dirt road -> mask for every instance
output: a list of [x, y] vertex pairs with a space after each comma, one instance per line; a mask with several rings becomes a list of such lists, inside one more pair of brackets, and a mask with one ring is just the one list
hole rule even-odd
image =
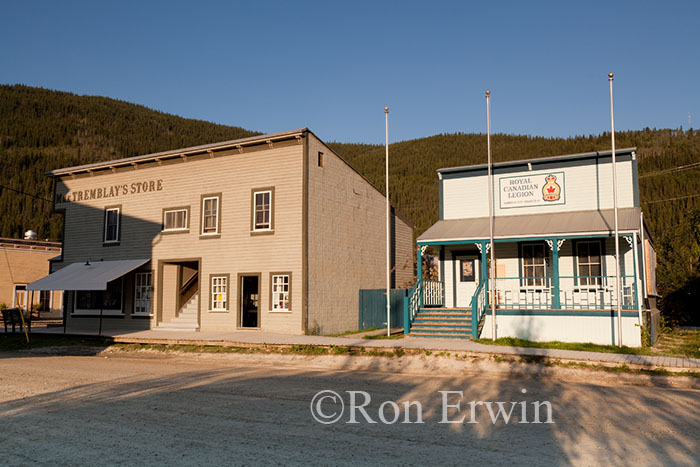
[[[192, 465], [222, 464], [427, 465], [445, 464], [546, 465], [580, 464], [631, 465], [672, 464], [697, 465], [700, 461], [700, 390], [606, 385], [501, 376], [418, 374], [395, 374], [378, 370], [359, 373], [307, 365], [303, 358], [282, 360], [274, 356], [261, 362], [242, 355], [210, 356], [165, 356], [121, 353], [92, 356], [56, 356], [9, 353], [0, 355], [0, 463], [7, 465], [62, 464], [82, 465], [131, 464]], [[541, 422], [548, 418], [545, 401], [550, 403], [552, 423], [533, 423], [538, 409]], [[499, 413], [497, 402], [513, 413], [507, 424]], [[336, 423], [322, 424], [315, 420], [311, 410], [324, 422], [340, 416]], [[422, 423], [415, 403], [406, 411], [403, 403], [420, 402]], [[336, 391], [338, 398], [330, 393], [311, 401], [322, 390]], [[366, 406], [359, 410], [366, 397], [372, 398]]]

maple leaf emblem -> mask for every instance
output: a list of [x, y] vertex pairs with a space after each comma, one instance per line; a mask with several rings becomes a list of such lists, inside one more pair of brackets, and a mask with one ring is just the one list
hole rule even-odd
[[556, 189], [554, 186], [551, 186], [547, 188], [547, 192], [550, 193], [554, 193]]

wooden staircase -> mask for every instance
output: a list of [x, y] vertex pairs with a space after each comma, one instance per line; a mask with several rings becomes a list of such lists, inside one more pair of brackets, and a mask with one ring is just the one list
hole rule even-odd
[[410, 329], [409, 336], [414, 337], [447, 338], [472, 339], [472, 319], [471, 308], [421, 308], [416, 315]]

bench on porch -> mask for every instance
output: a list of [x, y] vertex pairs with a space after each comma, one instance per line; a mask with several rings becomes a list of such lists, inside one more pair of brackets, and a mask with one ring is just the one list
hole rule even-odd
[[22, 314], [28, 331], [31, 331], [31, 313], [24, 312], [24, 311], [18, 308], [10, 308], [8, 309], [1, 310], [5, 333], [7, 333], [8, 326], [11, 326], [13, 334], [17, 326], [18, 326], [21, 332], [23, 324]]

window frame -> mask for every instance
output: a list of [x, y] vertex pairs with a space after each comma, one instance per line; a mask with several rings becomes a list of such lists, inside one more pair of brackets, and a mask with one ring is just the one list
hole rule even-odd
[[[291, 271], [283, 271], [281, 272], [270, 272], [269, 277], [269, 312], [274, 313], [290, 313], [293, 311], [292, 304], [292, 290], [293, 275]], [[278, 292], [275, 291], [275, 277], [287, 277], [288, 282], [287, 285], [287, 308], [276, 307], [280, 300], [276, 300], [276, 294], [284, 294], [284, 291]]]
[[[137, 271], [134, 276], [134, 294], [132, 316], [153, 316], [153, 271]], [[137, 303], [139, 300], [146, 301], [146, 299], [138, 299], [138, 291], [139, 287], [144, 287], [143, 285], [139, 285], [138, 280], [139, 276], [150, 276], [150, 285], [145, 287], [150, 287], [150, 295], [147, 300], [148, 308], [148, 312], [141, 312], [137, 311]]]
[[[231, 287], [230, 274], [224, 273], [215, 273], [209, 275], [209, 312], [229, 312], [230, 308]], [[215, 288], [214, 281], [218, 279], [224, 279], [225, 281], [224, 285], [225, 289], [223, 292], [224, 296], [224, 300], [215, 300]], [[223, 302], [223, 307], [215, 307], [215, 302]], [[217, 287], [221, 287], [220, 283]]]
[[[163, 208], [162, 213], [162, 232], [168, 234], [185, 233], [189, 232], [190, 226], [190, 206], [183, 206], [180, 207]], [[184, 227], [172, 228], [166, 228], [166, 217], [168, 213], [176, 212], [180, 212], [185, 211], [185, 223]]]
[[[520, 266], [519, 270], [520, 276], [520, 287], [527, 289], [542, 289], [549, 288], [547, 272], [548, 262], [548, 254], [547, 245], [543, 242], [521, 242], [519, 245], [519, 256]], [[542, 264], [537, 264], [525, 265], [525, 252], [526, 248], [533, 248], [533, 259], [536, 258], [534, 248], [541, 248], [543, 253], [542, 260]], [[535, 274], [536, 268], [540, 267], [544, 267], [543, 274], [540, 276]], [[533, 268], [533, 275], [526, 275], [526, 268]]]
[[[17, 308], [26, 309], [27, 305], [29, 301], [29, 293], [27, 289], [28, 285], [27, 283], [14, 283], [13, 286], [13, 308]], [[24, 304], [17, 304], [17, 295], [18, 287], [23, 287], [23, 289], [24, 295]]]
[[[103, 245], [116, 245], [120, 243], [121, 229], [121, 215], [122, 205], [115, 205], [113, 206], [105, 206], [104, 210], [103, 229]], [[118, 212], [117, 213], [116, 232], [116, 239], [112, 240], [107, 240], [108, 230], [108, 226], [109, 212], [114, 211]]]
[[[221, 220], [222, 198], [222, 193], [215, 193], [213, 194], [206, 194], [201, 196], [200, 209], [201, 212], [200, 217], [200, 238], [219, 238], [221, 233]], [[216, 219], [215, 223], [216, 229], [214, 232], [205, 232], [205, 206], [206, 200], [216, 199], [217, 201]]]
[[[251, 203], [250, 226], [250, 231], [251, 235], [260, 235], [273, 234], [275, 227], [275, 187], [263, 187], [261, 188], [253, 188], [251, 191]], [[263, 194], [268, 192], [270, 197], [269, 206], [269, 227], [257, 227], [256, 222], [257, 207], [256, 198], [258, 194]]]
[[[603, 289], [603, 278], [605, 274], [604, 270], [605, 264], [604, 260], [605, 256], [604, 242], [600, 239], [592, 239], [588, 240], [577, 240], [574, 245], [573, 251], [574, 255], [574, 268], [575, 286], [579, 288], [594, 290]], [[600, 269], [600, 277], [597, 279], [592, 279], [590, 274], [584, 276], [580, 274], [580, 268], [582, 265], [579, 260], [579, 246], [583, 244], [599, 244], [599, 261], [598, 265]], [[591, 265], [597, 264], [588, 262], [583, 264], [590, 270]], [[592, 280], [596, 283], [587, 283]], [[588, 255], [590, 261], [590, 249]]]
[[[105, 291], [81, 291], [79, 290], [74, 292], [74, 308], [70, 316], [99, 316], [100, 312], [104, 316], [124, 316], [124, 275], [120, 279], [116, 279], [108, 283], [108, 289]], [[104, 303], [104, 293], [109, 292], [110, 284], [116, 283], [119, 280], [119, 292], [120, 308], [78, 308], [79, 298], [79, 294], [86, 293], [99, 293], [99, 299]]]
[[317, 167], [322, 168], [324, 168], [324, 153], [320, 151], [318, 151], [317, 160]]

